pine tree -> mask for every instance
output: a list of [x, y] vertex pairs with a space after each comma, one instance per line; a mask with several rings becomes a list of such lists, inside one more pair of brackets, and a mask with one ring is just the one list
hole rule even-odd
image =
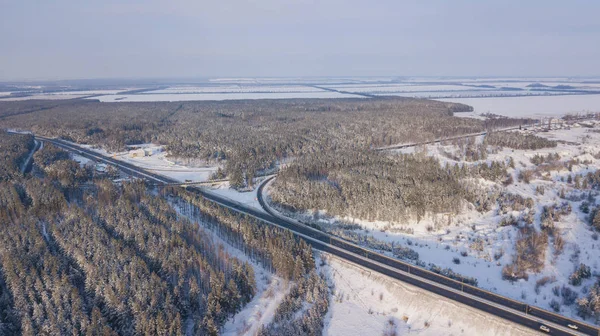
[[297, 279], [296, 280], [300, 279], [304, 276], [305, 272], [304, 264], [300, 256], [296, 256], [296, 257], [293, 274], [293, 279]]
[[241, 295], [236, 284], [233, 279], [230, 279], [227, 284], [226, 290], [227, 294], [227, 300], [229, 304], [228, 311], [233, 315], [240, 311], [241, 305]]

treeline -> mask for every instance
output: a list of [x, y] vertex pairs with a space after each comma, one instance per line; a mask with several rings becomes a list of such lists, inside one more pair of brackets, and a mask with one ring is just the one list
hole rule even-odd
[[463, 201], [467, 196], [467, 192], [459, 180], [461, 168], [444, 169], [434, 157], [403, 154], [390, 156], [367, 150], [354, 151], [320, 152], [309, 154], [297, 159], [278, 175], [270, 194], [272, 200], [277, 204], [292, 211], [302, 211], [307, 209], [324, 210], [331, 215], [346, 216], [369, 220], [379, 220], [393, 222], [401, 222], [410, 217], [423, 218], [426, 213], [459, 212]]
[[[119, 186], [109, 180], [82, 178], [76, 184], [62, 182], [66, 175], [78, 174], [70, 171], [54, 176], [56, 166], [67, 160], [64, 152], [47, 145], [36, 157], [43, 177], [0, 182], [0, 313], [0, 333], [31, 335], [45, 334], [128, 335], [173, 335], [190, 334], [217, 335], [227, 319], [239, 311], [253, 298], [255, 291], [254, 269], [251, 265], [232, 256], [215, 244], [212, 235], [181, 215], [164, 199], [151, 193], [143, 183], [129, 183]], [[239, 234], [230, 240], [237, 241], [252, 258], [267, 265], [287, 279], [303, 279], [315, 267], [310, 246], [279, 230], [269, 229], [256, 222], [189, 196], [198, 206], [187, 206], [194, 209], [194, 217], [209, 222], [211, 227], [235, 228]]]
[[466, 202], [474, 203], [481, 211], [489, 210], [491, 204], [483, 206], [484, 202], [496, 202], [488, 197], [478, 197], [477, 192], [462, 182], [464, 179], [480, 177], [490, 181], [506, 183], [510, 162], [493, 161], [489, 163], [442, 165], [434, 157], [410, 154], [387, 156], [377, 152], [366, 150], [324, 152], [308, 154], [296, 160], [280, 173], [273, 184], [269, 194], [273, 202], [284, 210], [295, 212], [301, 212], [307, 210], [326, 210], [329, 215], [399, 223], [411, 218], [422, 219], [426, 214], [445, 213], [458, 213]]
[[298, 280], [315, 267], [311, 248], [305, 241], [294, 237], [290, 231], [273, 227], [246, 215], [242, 216], [232, 210], [214, 204], [198, 195], [185, 192], [178, 188], [169, 188], [163, 192], [177, 197], [174, 200], [182, 213], [196, 221], [211, 231], [216, 233], [219, 237], [242, 250], [252, 258], [267, 268], [285, 279], [292, 280]]
[[453, 177], [458, 179], [480, 177], [490, 181], [498, 182], [507, 177], [507, 170], [511, 164], [500, 161], [492, 161], [488, 163], [486, 162], [471, 164], [462, 164], [446, 165], [445, 170], [449, 172]]
[[69, 153], [52, 145], [46, 144], [42, 148], [35, 152], [33, 157], [37, 167], [44, 176], [56, 182], [63, 189], [73, 188], [89, 180], [94, 176], [94, 172], [93, 168], [87, 166], [83, 167], [72, 159]]
[[33, 136], [26, 134], [8, 134], [7, 132], [0, 130], [0, 153], [3, 153], [0, 156], [0, 181], [6, 181], [16, 177], [18, 175], [20, 175], [20, 168], [24, 165], [29, 153], [35, 146]]
[[280, 160], [326, 150], [333, 151], [343, 148], [354, 147], [365, 149], [409, 142], [415, 142], [470, 133], [481, 132], [485, 129], [523, 123], [521, 119], [499, 119], [487, 123], [470, 118], [457, 118], [452, 116], [453, 111], [464, 110], [467, 106], [420, 99], [383, 97], [368, 99], [308, 99], [202, 102], [103, 103], [91, 101], [60, 104], [49, 102], [0, 102], [0, 111], [5, 111], [5, 117], [0, 119], [0, 126], [33, 130], [36, 134], [59, 137], [80, 143], [99, 145], [111, 151], [122, 151], [126, 145], [152, 142], [165, 145], [174, 158], [193, 159], [206, 163], [222, 165], [233, 186], [239, 187], [252, 183], [252, 177], [274, 165]]
[[518, 127], [535, 124], [538, 120], [529, 118], [511, 118], [504, 116], [489, 113], [481, 115], [487, 118], [483, 120], [485, 130], [492, 130], [513, 127]]
[[557, 145], [557, 141], [550, 140], [531, 134], [522, 134], [518, 132], [490, 132], [485, 138], [485, 142], [489, 145], [493, 146], [506, 147], [514, 149], [533, 150], [556, 147]]

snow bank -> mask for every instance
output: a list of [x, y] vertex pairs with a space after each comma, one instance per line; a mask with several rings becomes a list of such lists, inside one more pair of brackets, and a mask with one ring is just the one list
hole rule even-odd
[[321, 256], [327, 260], [327, 264], [319, 268], [329, 278], [329, 282], [333, 288], [333, 294], [325, 326], [324, 336], [381, 335], [394, 329], [398, 335], [414, 334], [427, 335], [531, 335], [531, 330], [494, 316], [396, 280], [346, 262], [324, 252]]

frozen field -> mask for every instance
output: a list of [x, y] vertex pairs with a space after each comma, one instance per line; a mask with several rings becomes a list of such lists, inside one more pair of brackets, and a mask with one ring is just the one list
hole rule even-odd
[[469, 87], [463, 87], [467, 90], [459, 91], [433, 91], [411, 92], [405, 92], [397, 93], [393, 92], [387, 93], [375, 93], [375, 95], [382, 96], [397, 96], [415, 98], [440, 99], [471, 98], [503, 98], [519, 96], [530, 96], [553, 95], [565, 95], [565, 92], [551, 91], [514, 91], [492, 90], [469, 90]]
[[209, 93], [187, 94], [141, 94], [119, 95], [108, 95], [91, 98], [92, 99], [98, 99], [103, 102], [141, 102], [164, 101], [197, 101], [220, 100], [277, 99], [310, 98], [365, 98], [361, 96], [350, 94], [343, 94], [335, 92], [325, 91], [318, 91], [314, 92], [290, 92], [268, 93]]
[[2, 101], [13, 101], [34, 100], [55, 100], [74, 99], [84, 97], [84, 95], [64, 94], [59, 95], [47, 94], [37, 94], [29, 96], [12, 97], [4, 98], [0, 99], [0, 103]]
[[456, 116], [475, 116], [484, 113], [490, 113], [513, 117], [558, 117], [568, 113], [600, 112], [600, 94], [592, 95], [574, 95], [552, 96], [518, 97], [473, 98], [447, 99], [440, 99], [441, 101], [461, 103], [473, 106], [475, 112], [469, 113], [457, 113]]
[[406, 84], [374, 84], [370, 85], [328, 85], [324, 87], [332, 89], [351, 92], [372, 93], [399, 92], [426, 92], [449, 91], [463, 91], [471, 88], [460, 85], [428, 85]]
[[1, 101], [9, 101], [36, 100], [52, 100], [73, 99], [82, 98], [93, 95], [114, 95], [125, 90], [88, 90], [80, 91], [74, 90], [72, 91], [62, 91], [42, 93], [36, 93], [26, 96], [21, 96], [9, 97], [11, 94], [11, 92], [0, 92]]
[[74, 91], [64, 91], [48, 93], [48, 95], [77, 95], [81, 96], [96, 95], [105, 95], [116, 94], [120, 92], [127, 91], [124, 89], [122, 90], [96, 90]]
[[[482, 97], [493, 97], [543, 95], [560, 95], [596, 92], [600, 93], [600, 79], [550, 78], [440, 78], [396, 77], [316, 77], [294, 78], [220, 78], [206, 79], [188, 83], [184, 81], [179, 83], [127, 84], [121, 88], [112, 86], [108, 89], [88, 89], [84, 87], [69, 86], [60, 91], [64, 87], [53, 85], [12, 85], [7, 87], [16, 89], [21, 94], [30, 94], [23, 97], [8, 97], [10, 92], [0, 92], [0, 100], [63, 99], [75, 99], [93, 95], [102, 102], [127, 101], [133, 102], [215, 100], [270, 99], [303, 98], [329, 98], [362, 97], [361, 94], [376, 95], [392, 95], [406, 97], [440, 99], [452, 99]], [[328, 91], [329, 89], [345, 92], [341, 93]], [[160, 89], [151, 90], [160, 84]], [[41, 91], [54, 91], [45, 93]]]
[[331, 89], [354, 93], [364, 93], [378, 95], [388, 95], [418, 98], [456, 98], [479, 97], [526, 96], [553, 95], [561, 95], [578, 93], [577, 90], [596, 91], [600, 93], [600, 88], [592, 85], [574, 81], [520, 80], [458, 80], [439, 80], [431, 79], [427, 82], [421, 82], [408, 79], [404, 82], [396, 83], [372, 83], [323, 85]]
[[324, 90], [309, 86], [297, 85], [245, 85], [239, 84], [237, 85], [205, 86], [176, 86], [158, 90], [148, 91], [152, 94], [170, 94], [177, 93], [175, 94], [204, 93], [293, 93], [316, 92], [324, 92]]

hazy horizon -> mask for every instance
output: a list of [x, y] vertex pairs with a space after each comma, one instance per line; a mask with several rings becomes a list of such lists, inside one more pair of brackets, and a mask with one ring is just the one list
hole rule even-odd
[[165, 3], [158, 1], [97, 1], [84, 3], [72, 0], [59, 0], [51, 2], [0, 1], [0, 17], [5, 34], [0, 36], [3, 52], [0, 56], [0, 81], [103, 79], [187, 79], [225, 77], [523, 77], [597, 77], [600, 57], [600, 23], [596, 19], [600, 4], [589, 0], [563, 1], [480, 1], [459, 0], [449, 3], [438, 0], [428, 2], [410, 1], [380, 1], [377, 6], [361, 1], [321, 1], [301, 0], [283, 4], [279, 1], [210, 3], [182, 0]]

